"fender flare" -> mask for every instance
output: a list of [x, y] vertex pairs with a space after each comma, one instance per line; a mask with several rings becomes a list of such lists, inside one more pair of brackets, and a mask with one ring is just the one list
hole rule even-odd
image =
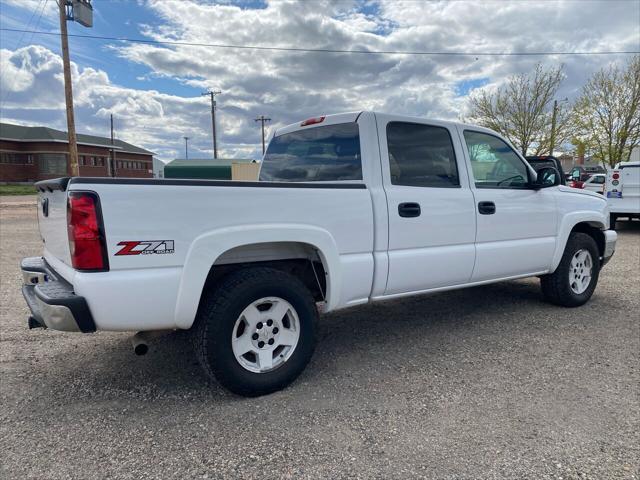
[[333, 309], [339, 300], [341, 284], [341, 270], [338, 250], [335, 240], [328, 231], [314, 226], [299, 224], [264, 224], [262, 225], [240, 225], [218, 229], [204, 233], [195, 238], [187, 253], [179, 285], [175, 313], [175, 323], [177, 328], [184, 329], [190, 328], [194, 322], [205, 283], [211, 268], [222, 254], [231, 249], [247, 245], [271, 242], [296, 242], [308, 244], [317, 249], [327, 274], [327, 291], [326, 295], [327, 311]]
[[550, 272], [554, 272], [558, 266], [562, 258], [570, 234], [576, 225], [582, 223], [586, 223], [605, 231], [608, 220], [600, 213], [592, 211], [578, 211], [565, 214], [561, 219], [559, 231], [557, 239], [556, 248], [552, 260]]

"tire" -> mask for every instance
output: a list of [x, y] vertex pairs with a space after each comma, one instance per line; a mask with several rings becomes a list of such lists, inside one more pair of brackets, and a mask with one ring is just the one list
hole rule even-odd
[[609, 229], [612, 230], [616, 230], [617, 216], [616, 214], [610, 214]]
[[[542, 292], [545, 300], [556, 305], [567, 307], [577, 307], [586, 303], [591, 297], [596, 287], [600, 271], [599, 251], [595, 240], [585, 233], [575, 232], [570, 235], [559, 265], [554, 273], [540, 277]], [[587, 258], [590, 258], [591, 268], [587, 264]], [[590, 272], [587, 284], [585, 276]], [[584, 280], [576, 280], [579, 276]], [[588, 256], [583, 253], [588, 252]]]
[[[315, 328], [318, 315], [314, 300], [308, 289], [295, 277], [282, 271], [270, 268], [257, 267], [238, 270], [225, 277], [215, 289], [205, 295], [201, 302], [193, 331], [195, 350], [200, 363], [209, 377], [214, 378], [230, 391], [243, 396], [260, 396], [285, 388], [297, 378], [311, 359], [316, 341]], [[238, 353], [248, 348], [252, 349], [243, 354]]]

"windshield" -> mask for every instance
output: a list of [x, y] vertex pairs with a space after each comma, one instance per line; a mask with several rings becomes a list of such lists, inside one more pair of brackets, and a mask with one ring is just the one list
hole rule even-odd
[[275, 137], [270, 143], [264, 158], [260, 173], [260, 181], [302, 182], [321, 181], [339, 181], [362, 180], [362, 171], [358, 125], [354, 123], [345, 123], [300, 130]]

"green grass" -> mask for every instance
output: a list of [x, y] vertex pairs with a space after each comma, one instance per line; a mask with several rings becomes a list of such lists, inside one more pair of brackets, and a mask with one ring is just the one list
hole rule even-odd
[[36, 194], [37, 192], [34, 186], [32, 185], [9, 184], [5, 185], [0, 185], [0, 195], [25, 195]]

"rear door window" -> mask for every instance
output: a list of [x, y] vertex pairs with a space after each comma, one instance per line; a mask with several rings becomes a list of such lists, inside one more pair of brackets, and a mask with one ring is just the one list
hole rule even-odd
[[321, 181], [325, 182], [362, 180], [362, 170], [358, 123], [344, 123], [299, 130], [276, 137], [271, 141], [264, 157], [260, 173], [260, 181], [301, 182]]
[[443, 127], [412, 123], [400, 122], [392, 122], [387, 125], [387, 137], [390, 167], [391, 183], [395, 185], [426, 187], [438, 187], [443, 188], [460, 186], [453, 144], [448, 130]]

